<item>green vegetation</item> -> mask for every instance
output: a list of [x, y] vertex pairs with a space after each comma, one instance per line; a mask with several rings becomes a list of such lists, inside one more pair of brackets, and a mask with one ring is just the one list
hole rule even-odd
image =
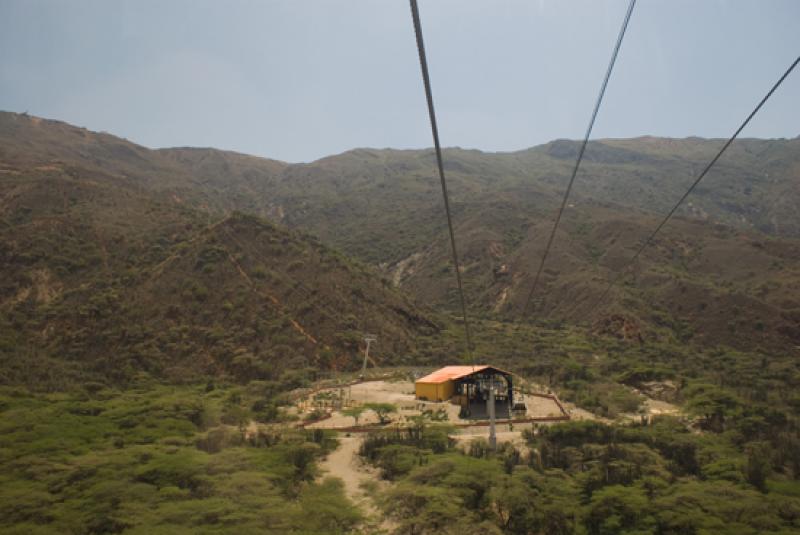
[[347, 533], [361, 518], [344, 496], [340, 481], [328, 479], [316, 483], [315, 460], [337, 446], [329, 434], [277, 428], [272, 431], [245, 431], [240, 414], [251, 417], [250, 404], [264, 397], [264, 385], [250, 383], [249, 387], [137, 385], [123, 392], [98, 387], [70, 393], [33, 395], [17, 388], [0, 391], [0, 530], [4, 533], [228, 533], [232, 532]]
[[[465, 451], [454, 449], [452, 443], [440, 438], [436, 427], [416, 429], [413, 433], [381, 433], [368, 438], [361, 454], [382, 470], [383, 476], [395, 483], [380, 497], [382, 511], [398, 524], [398, 533], [498, 533], [519, 534], [716, 533], [727, 534], [790, 533], [800, 529], [800, 472], [766, 475], [770, 468], [753, 466], [760, 457], [731, 455], [729, 439], [718, 435], [699, 435], [689, 432], [681, 422], [664, 417], [651, 426], [612, 426], [591, 422], [568, 423], [539, 428], [538, 433], [528, 433], [527, 453], [505, 443], [492, 453], [485, 441], [474, 441]], [[719, 470], [727, 461], [728, 469]]]
[[362, 406], [353, 406], [355, 407], [350, 407], [343, 410], [342, 412], [345, 416], [349, 416], [354, 418], [356, 427], [359, 423], [360, 416], [366, 411], [366, 407]]
[[387, 423], [389, 414], [397, 412], [397, 407], [390, 403], [368, 403], [363, 406], [367, 409], [371, 410], [376, 413], [378, 417], [381, 424], [383, 425]]
[[[436, 426], [413, 435], [383, 433], [367, 439], [362, 454], [394, 483], [383, 496], [382, 510], [399, 524], [402, 533], [433, 533], [449, 529], [467, 533], [690, 533], [790, 533], [800, 531], [800, 401], [796, 393], [800, 385], [800, 365], [792, 355], [736, 351], [725, 348], [698, 350], [672, 339], [646, 344], [560, 325], [544, 326], [509, 325], [486, 319], [477, 322], [476, 353], [502, 355], [496, 362], [554, 390], [581, 407], [608, 419], [627, 414], [633, 423], [575, 422], [540, 428], [527, 436], [527, 448], [502, 447], [495, 455], [484, 441], [476, 441], [460, 453], [446, 440], [424, 442], [419, 438], [436, 432]], [[686, 418], [656, 417], [652, 425], [643, 424], [638, 412], [643, 398], [637, 391], [681, 406]], [[423, 342], [423, 351], [435, 355], [439, 344], [458, 346], [459, 331], [448, 328], [440, 339]]]
[[[465, 360], [448, 246], [430, 151], [358, 150], [300, 166], [207, 149], [148, 150], [121, 139], [22, 115], [0, 113], [0, 457], [0, 531], [11, 533], [190, 533], [223, 532], [347, 533], [360, 519], [336, 480], [319, 481], [315, 462], [336, 445], [324, 431], [303, 431], [287, 405], [299, 389], [357, 368], [364, 331], [379, 335], [374, 358], [383, 366], [427, 367]], [[679, 218], [675, 218], [610, 297], [609, 309], [587, 309], [683, 183], [716, 150], [716, 141], [645, 139], [590, 142], [583, 169], [591, 176], [568, 209], [529, 317], [518, 318], [549, 220], [578, 147], [564, 140], [509, 155], [451, 149], [445, 154], [478, 358], [515, 372], [523, 389], [535, 382], [612, 424], [577, 422], [541, 428], [522, 445], [493, 452], [480, 440], [456, 450], [442, 412], [426, 412], [405, 429], [390, 429], [366, 438], [360, 453], [391, 483], [379, 504], [401, 533], [682, 534], [800, 532], [800, 363], [795, 356], [800, 337], [800, 256], [796, 177], [798, 141], [739, 140], [715, 175], [731, 186], [712, 195], [701, 187]], [[681, 406], [682, 419], [643, 418], [645, 397]], [[345, 412], [358, 420], [363, 410], [374, 410], [383, 424], [395, 406], [379, 402]]]
[[[360, 340], [358, 321], [370, 318], [370, 330], [380, 335], [382, 353], [388, 356], [413, 350], [413, 335], [430, 335], [439, 327], [371, 272], [308, 238], [250, 216], [236, 213], [210, 226], [199, 225], [200, 213], [155, 205], [159, 213], [147, 217], [161, 219], [162, 225], [142, 224], [151, 234], [141, 234], [135, 226], [120, 233], [107, 227], [112, 214], [61, 214], [59, 226], [40, 231], [37, 224], [21, 229], [0, 227], [0, 268], [4, 274], [0, 287], [0, 384], [26, 384], [39, 390], [60, 389], [84, 380], [103, 381], [123, 386], [140, 372], [179, 381], [222, 373], [239, 381], [274, 380], [288, 370], [313, 367], [321, 371], [355, 367]], [[49, 183], [33, 181], [30, 186], [38, 196]], [[43, 207], [35, 213], [37, 221], [48, 221], [51, 217]], [[264, 262], [271, 265], [270, 277], [256, 276]], [[340, 317], [356, 318], [362, 318], [345, 330]], [[108, 263], [85, 261], [94, 254], [108, 257]], [[120, 193], [110, 186], [104, 193], [113, 198]], [[64, 258], [74, 267], [61, 270]], [[105, 244], [95, 236], [106, 232]], [[302, 257], [303, 267], [292, 263]], [[148, 199], [140, 208], [153, 206]]]

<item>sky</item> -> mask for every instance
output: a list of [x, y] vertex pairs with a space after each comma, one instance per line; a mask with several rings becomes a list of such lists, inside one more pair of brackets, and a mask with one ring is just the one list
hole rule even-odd
[[[148, 147], [209, 146], [294, 162], [305, 162], [358, 147], [422, 148], [432, 145], [410, 11], [407, 0], [69, 0], [1, 0], [0, 5], [0, 109], [51, 118], [124, 137]], [[561, 138], [582, 139], [628, 3], [624, 0], [419, 0], [442, 145], [510, 152]], [[638, 0], [592, 137], [632, 137], [642, 135], [728, 137], [800, 53], [800, 0]], [[800, 66], [741, 135], [748, 137], [794, 137], [800, 135]]]

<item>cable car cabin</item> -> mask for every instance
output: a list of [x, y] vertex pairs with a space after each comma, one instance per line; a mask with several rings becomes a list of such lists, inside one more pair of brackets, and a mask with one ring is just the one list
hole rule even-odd
[[513, 391], [512, 374], [488, 365], [478, 365], [474, 366], [447, 366], [417, 380], [415, 384], [416, 398], [420, 400], [440, 402], [450, 400], [462, 407], [462, 413], [478, 418], [486, 414], [486, 403], [489, 398], [489, 390], [493, 385], [495, 394], [496, 411], [498, 415], [508, 412], [513, 405]]

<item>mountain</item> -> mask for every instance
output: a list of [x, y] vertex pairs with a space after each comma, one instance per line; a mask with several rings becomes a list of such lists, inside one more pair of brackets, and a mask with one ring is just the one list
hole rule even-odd
[[[5, 114], [2, 119], [3, 140], [0, 148], [0, 326], [0, 383], [26, 382], [50, 389], [77, 379], [98, 379], [122, 383], [143, 372], [177, 381], [218, 375], [247, 379], [275, 379], [286, 371], [306, 367], [326, 370], [356, 367], [363, 331], [379, 335], [376, 358], [400, 362], [413, 353], [417, 339], [437, 332], [440, 328], [432, 313], [421, 310], [373, 269], [347, 258], [304, 233], [279, 227], [260, 217], [223, 210], [236, 202], [212, 195], [213, 181], [192, 174], [168, 157], [104, 134], [86, 133], [61, 123]], [[36, 131], [36, 137], [25, 135], [25, 128]], [[250, 158], [241, 157], [243, 173]]]
[[[800, 343], [800, 244], [797, 212], [800, 206], [800, 140], [744, 140], [736, 142], [635, 267], [635, 277], [610, 293], [607, 308], [592, 309], [607, 284], [723, 143], [719, 140], [642, 138], [633, 140], [607, 140], [591, 143], [537, 295], [531, 318], [573, 322], [587, 319], [602, 331], [609, 318], [622, 314], [639, 329], [711, 345], [780, 350]], [[432, 152], [359, 149], [308, 164], [287, 166], [278, 180], [271, 181], [262, 212], [285, 224], [312, 232], [326, 242], [364, 261], [382, 266], [395, 283], [422, 301], [455, 310], [457, 301], [450, 266], [450, 254]], [[509, 319], [518, 319], [542, 253], [562, 191], [578, 150], [578, 143], [563, 140], [518, 153], [494, 154], [452, 149], [444, 153], [470, 308]]]
[[[724, 140], [645, 138], [591, 141], [528, 319], [540, 322], [588, 323], [595, 332], [638, 332], [644, 338], [673, 338], [682, 342], [782, 351], [800, 344], [800, 139], [780, 140], [741, 139], [735, 142], [634, 267], [633, 274], [611, 292], [602, 308], [592, 306], [619, 269], [722, 145]], [[411, 295], [416, 303], [456, 311], [456, 297], [434, 155], [431, 150], [357, 149], [306, 164], [291, 164], [224, 151], [186, 148], [150, 150], [106, 134], [97, 134], [62, 123], [6, 113], [0, 116], [0, 160], [7, 173], [58, 166], [127, 187], [170, 209], [189, 212], [207, 224], [239, 210], [318, 237], [321, 242], [378, 269], [401, 290]], [[580, 143], [558, 139], [542, 146], [511, 153], [491, 153], [453, 148], [445, 150], [444, 157], [469, 306], [474, 315], [518, 321]]]
[[[405, 223], [426, 217], [416, 228], [429, 227], [428, 218], [441, 211], [433, 151], [356, 150], [308, 164], [289, 166], [269, 199], [282, 208], [288, 225], [301, 224], [323, 235], [330, 219], [340, 223], [347, 208], [353, 218], [387, 213]], [[800, 237], [800, 140], [745, 140], [735, 142], [679, 214], [780, 237]], [[633, 140], [603, 140], [590, 143], [574, 191], [574, 203], [593, 201], [650, 213], [665, 213], [722, 145], [724, 140], [638, 138]], [[551, 218], [573, 165], [579, 142], [563, 140], [516, 153], [485, 153], [455, 149], [446, 150], [444, 159], [455, 209], [470, 212], [493, 201], [500, 203], [494, 208], [532, 218]], [[401, 244], [383, 253], [386, 259], [415, 250], [403, 248]], [[303, 210], [303, 201], [326, 209], [310, 215]], [[341, 240], [347, 250], [358, 245]], [[371, 254], [364, 250], [359, 256]]]

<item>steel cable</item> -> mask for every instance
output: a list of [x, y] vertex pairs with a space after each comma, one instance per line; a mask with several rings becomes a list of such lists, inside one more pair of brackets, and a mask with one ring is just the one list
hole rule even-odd
[[473, 367], [474, 363], [472, 353], [473, 347], [461, 275], [460, 266], [450, 208], [448, 192], [443, 165], [442, 153], [440, 143], [429, 74], [418, 7], [416, 0], [410, 0], [410, 4], [412, 15], [420, 64], [425, 91], [439, 175], [447, 220], [450, 241], [463, 319], [467, 351]]
[[602, 84], [582, 143], [573, 170], [558, 211], [544, 253], [542, 257], [531, 288], [522, 311], [522, 318], [526, 315], [536, 290], [546, 261], [554, 241], [555, 236], [577, 174], [586, 148], [605, 92], [623, 40], [636, 0], [631, 0], [625, 16]]
[[794, 69], [800, 61], [800, 55], [772, 87], [734, 133], [727, 141], [712, 160], [707, 165], [693, 183], [656, 227], [623, 268], [609, 284], [589, 312], [598, 308], [612, 289], [626, 273], [647, 247], [651, 244], [653, 239], [705, 176], [746, 126]]

